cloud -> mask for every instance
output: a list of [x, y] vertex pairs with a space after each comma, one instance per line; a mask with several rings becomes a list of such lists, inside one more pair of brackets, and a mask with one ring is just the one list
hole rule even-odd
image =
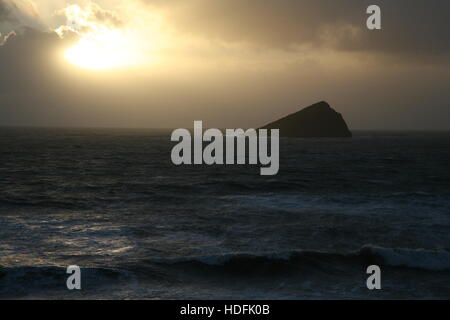
[[[289, 51], [309, 48], [313, 50], [328, 50], [344, 52], [353, 52], [374, 55], [381, 59], [393, 59], [403, 63], [426, 64], [450, 63], [450, 24], [448, 23], [449, 1], [406, 0], [378, 0], [377, 4], [382, 8], [382, 31], [369, 31], [366, 27], [366, 8], [374, 2], [367, 0], [348, 0], [344, 1], [326, 0], [232, 0], [221, 1], [199, 0], [110, 0], [57, 2], [48, 0], [34, 0], [39, 6], [39, 10], [48, 14], [38, 19], [38, 10], [31, 0], [0, 0], [0, 11], [5, 15], [7, 4], [10, 12], [14, 6], [14, 12], [29, 12], [25, 15], [41, 22], [39, 30], [43, 31], [41, 21], [46, 21], [46, 27], [59, 28], [60, 34], [69, 31], [80, 33], [90, 32], [93, 28], [118, 26], [141, 20], [147, 22], [151, 19], [143, 13], [161, 13], [166, 29], [175, 32], [177, 39], [200, 39], [211, 42], [220, 42], [229, 47], [240, 43], [261, 48], [257, 50], [280, 50]], [[50, 12], [54, 13], [58, 6], [60, 17], [67, 21], [55, 25], [56, 18], [48, 16]], [[60, 3], [73, 3], [61, 11]], [[25, 24], [23, 16], [20, 24], [31, 27], [30, 23]], [[4, 30], [0, 27], [4, 35], [15, 29]]]
[[64, 16], [66, 19], [66, 25], [61, 26], [56, 30], [58, 34], [63, 35], [66, 31], [74, 32], [80, 35], [85, 35], [92, 32], [98, 32], [104, 29], [113, 29], [121, 27], [123, 23], [119, 17], [112, 11], [103, 9], [98, 5], [92, 2], [88, 2], [84, 7], [74, 4], [67, 7], [59, 11], [58, 14]]
[[19, 21], [13, 16], [12, 11], [13, 9], [10, 2], [5, 0], [0, 0], [0, 35], [1, 37], [1, 32], [11, 32], [12, 25], [16, 25]]
[[3, 0], [1, 0], [0, 3], [0, 17], [1, 21], [5, 20], [8, 17], [9, 13], [9, 9], [6, 5], [6, 2]]
[[4, 36], [0, 33], [0, 46], [4, 45], [10, 38], [16, 36], [17, 34], [13, 31], [11, 31], [11, 32]]
[[408, 56], [430, 61], [439, 56], [449, 60], [450, 46], [450, 27], [448, 17], [450, 1], [402, 0], [395, 1], [383, 0], [376, 1], [382, 10], [382, 31], [369, 31], [366, 27], [366, 8], [374, 1], [362, 0], [348, 0], [344, 1], [326, 0], [233, 0], [221, 1], [199, 0], [140, 0], [152, 7], [164, 10], [173, 24], [177, 27], [180, 33], [189, 33], [230, 42], [243, 41], [267, 47], [287, 49], [297, 46], [308, 46], [345, 51], [356, 51]]
[[47, 28], [40, 18], [38, 10], [36, 6], [33, 1], [27, 0], [0, 0], [0, 33], [8, 33], [14, 31], [18, 32], [22, 32], [26, 28], [33, 28], [39, 30], [46, 30]]

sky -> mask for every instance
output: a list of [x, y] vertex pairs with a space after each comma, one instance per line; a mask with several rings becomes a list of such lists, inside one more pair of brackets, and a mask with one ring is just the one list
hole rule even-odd
[[[0, 126], [61, 126], [169, 128], [192, 127], [194, 120], [203, 120], [204, 126], [222, 128], [259, 127], [316, 102], [324, 100], [343, 115], [352, 130], [450, 130], [450, 2], [418, 0], [345, 0], [117, 0], [0, 0]], [[366, 28], [366, 9], [371, 3], [380, 6], [382, 14], [382, 30], [371, 31]]]

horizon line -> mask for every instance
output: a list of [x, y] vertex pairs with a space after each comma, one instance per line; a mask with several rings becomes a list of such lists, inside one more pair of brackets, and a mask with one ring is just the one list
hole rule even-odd
[[[179, 128], [175, 127], [171, 128], [165, 127], [166, 128], [154, 127], [141, 127], [111, 126], [103, 126], [63, 125], [0, 125], [0, 129], [87, 129], [110, 130], [149, 130], [168, 131], [172, 131]], [[448, 129], [370, 129], [358, 128], [356, 129], [350, 129], [350, 131], [355, 132], [428, 132], [433, 133], [446, 132], [450, 132], [450, 128]], [[256, 127], [235, 127], [234, 129], [259, 129]], [[222, 130], [230, 129], [232, 128], [216, 128]], [[187, 129], [195, 129], [192, 127], [184, 127]], [[205, 129], [212, 128], [214, 127], [205, 127]]]

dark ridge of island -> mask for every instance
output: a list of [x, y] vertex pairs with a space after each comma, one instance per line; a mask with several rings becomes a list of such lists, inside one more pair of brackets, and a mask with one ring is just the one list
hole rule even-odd
[[324, 101], [317, 103], [269, 124], [261, 128], [264, 129], [280, 129], [280, 137], [300, 137], [304, 138], [323, 137], [352, 137], [352, 134], [341, 114], [332, 109], [328, 103]]

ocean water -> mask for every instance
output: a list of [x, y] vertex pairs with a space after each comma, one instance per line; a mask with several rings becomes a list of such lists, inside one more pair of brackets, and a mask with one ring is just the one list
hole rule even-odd
[[[280, 144], [280, 173], [276, 176], [259, 176], [259, 166], [173, 166], [170, 160], [172, 144], [167, 136], [151, 130], [63, 129], [26, 129], [2, 128], [0, 132], [0, 298], [119, 299], [450, 299], [450, 133], [422, 133], [356, 132], [353, 139], [281, 139]], [[70, 264], [82, 267], [82, 291], [69, 291], [66, 287], [66, 269]], [[368, 291], [366, 267], [377, 263], [382, 269], [382, 290]]]

